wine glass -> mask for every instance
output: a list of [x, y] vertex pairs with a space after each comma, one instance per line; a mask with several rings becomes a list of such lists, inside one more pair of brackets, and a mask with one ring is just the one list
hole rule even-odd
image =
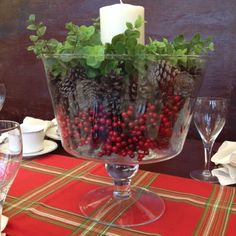
[[5, 100], [6, 94], [6, 89], [4, 84], [0, 83], [0, 112], [2, 108]]
[[114, 186], [94, 189], [79, 198], [79, 206], [82, 213], [88, 218], [107, 225], [122, 226], [135, 226], [150, 223], [161, 217], [165, 211], [165, 204], [163, 199], [147, 188], [131, 187], [131, 179], [137, 172], [140, 164], [160, 162], [173, 158], [181, 152], [188, 130], [191, 119], [197, 92], [202, 81], [202, 73], [206, 59], [198, 56], [184, 56], [184, 58], [178, 56], [142, 55], [133, 57], [126, 55], [109, 54], [102, 57], [97, 55], [65, 54], [61, 55], [43, 55], [43, 61], [50, 93], [61, 136], [64, 149], [76, 157], [105, 163], [107, 174], [112, 177]]
[[[2, 214], [3, 205], [9, 189], [14, 180], [19, 169], [22, 158], [22, 142], [20, 126], [17, 122], [4, 120], [0, 120], [0, 218]], [[1, 218], [0, 220], [0, 229], [1, 227]]]
[[205, 181], [212, 183], [217, 183], [218, 181], [217, 177], [213, 176], [211, 173], [211, 167], [210, 169], [212, 148], [217, 137], [223, 128], [225, 124], [226, 120], [227, 108], [227, 99], [223, 98], [205, 97], [199, 97], [196, 102], [194, 116], [194, 123], [201, 137], [203, 143], [204, 149], [205, 165], [203, 170], [194, 170], [190, 172], [190, 176], [194, 179], [198, 180]]

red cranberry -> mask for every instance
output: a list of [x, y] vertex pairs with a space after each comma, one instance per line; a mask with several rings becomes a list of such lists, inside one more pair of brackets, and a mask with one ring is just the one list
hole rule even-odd
[[115, 143], [116, 142], [121, 142], [121, 140], [122, 140], [120, 136], [116, 137]]
[[99, 126], [98, 125], [94, 125], [93, 130], [94, 128], [94, 132], [95, 131], [99, 129]]
[[114, 127], [114, 128], [118, 126], [118, 123], [117, 122], [113, 122], [112, 126]]
[[145, 131], [146, 128], [143, 124], [141, 127], [140, 125], [140, 130], [143, 131]]
[[145, 119], [143, 118], [139, 118], [138, 123], [139, 121], [140, 126], [141, 125], [145, 124]]
[[129, 122], [128, 124], [129, 128], [133, 128], [135, 126], [134, 122]]
[[174, 97], [174, 102], [179, 102], [181, 100], [181, 96], [177, 95], [175, 96]]
[[88, 127], [85, 127], [84, 130], [87, 134], [90, 130]]
[[154, 111], [155, 109], [155, 105], [153, 104], [148, 104], [148, 111]]
[[113, 152], [117, 152], [118, 149], [117, 146], [113, 146], [112, 149]]
[[99, 131], [101, 131], [101, 132], [105, 130], [104, 126], [99, 126]]
[[103, 118], [99, 118], [101, 119], [99, 120], [101, 124], [103, 124], [107, 121]]

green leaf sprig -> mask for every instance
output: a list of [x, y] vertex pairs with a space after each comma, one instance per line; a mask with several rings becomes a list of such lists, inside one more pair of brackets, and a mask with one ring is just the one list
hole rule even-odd
[[[105, 48], [102, 44], [100, 40], [100, 34], [97, 23], [95, 21], [94, 25], [88, 26], [81, 25], [80, 27], [70, 22], [65, 25], [65, 27], [67, 30], [67, 36], [64, 42], [60, 42], [55, 39], [50, 39], [48, 40], [42, 39], [46, 32], [46, 26], [44, 26], [42, 22], [38, 23], [37, 24], [35, 15], [30, 15], [28, 21], [29, 24], [27, 28], [31, 31], [34, 31], [35, 34], [30, 35], [30, 39], [32, 43], [27, 49], [35, 54], [38, 58], [42, 58], [45, 55], [49, 56], [52, 55], [56, 56], [56, 58], [60, 59], [58, 63], [55, 63], [55, 67], [52, 72], [55, 77], [61, 74], [66, 74], [67, 70], [77, 65], [76, 56], [74, 55], [86, 55], [85, 59], [81, 59], [80, 63], [87, 66], [89, 70], [88, 72], [91, 76], [95, 74], [93, 70], [100, 67], [101, 64], [104, 59], [104, 52]], [[94, 55], [97, 55], [95, 59], [94, 60]]]
[[[140, 36], [140, 33], [138, 29], [142, 26], [144, 22], [143, 21], [140, 15], [134, 23], [134, 25], [128, 22], [126, 24], [127, 29], [126, 29], [124, 33], [114, 36], [111, 43], [107, 43], [105, 46], [105, 53], [109, 55], [116, 55], [120, 56], [125, 55], [125, 56], [130, 59], [124, 60], [124, 64], [125, 70], [128, 75], [133, 73], [134, 75], [135, 71], [139, 72], [143, 72], [142, 71], [143, 66], [140, 66], [140, 63], [144, 64], [144, 61], [139, 59], [145, 54], [145, 46], [141, 44], [137, 43]], [[116, 70], [118, 63], [117, 59], [114, 58], [114, 60], [108, 59], [110, 60], [105, 61], [104, 66], [104, 73], [108, 73], [112, 71]]]
[[169, 41], [168, 39], [164, 38], [160, 41], [149, 39], [149, 43], [146, 47], [146, 51], [149, 53], [153, 53], [171, 55], [175, 56], [192, 55], [199, 55], [206, 54], [210, 51], [214, 51], [214, 45], [211, 37], [206, 38], [205, 40], [201, 39], [201, 37], [200, 33], [196, 33], [190, 41], [186, 40], [183, 35], [178, 35], [178, 36], [174, 38], [173, 42]]
[[193, 64], [197, 61], [190, 58], [192, 58], [203, 55], [207, 55], [210, 51], [214, 51], [214, 44], [211, 37], [205, 38], [207, 39], [202, 39], [200, 33], [196, 33], [192, 38], [191, 40], [186, 40], [183, 35], [177, 35], [172, 42], [165, 38], [164, 38], [160, 41], [149, 39], [149, 44], [146, 45], [146, 54], [166, 55], [169, 59], [171, 63], [171, 64], [176, 65], [179, 67], [187, 68], [188, 70], [195, 66], [197, 66]]
[[[122, 73], [120, 67], [124, 68], [126, 74], [133, 74], [138, 73], [144, 74], [145, 70], [145, 60], [141, 59], [148, 55], [159, 56], [163, 58], [163, 55], [173, 56], [171, 62], [178, 67], [188, 69], [196, 66], [194, 60], [189, 62], [188, 55], [196, 56], [204, 54], [214, 50], [214, 45], [211, 36], [203, 40], [200, 34], [196, 33], [191, 40], [185, 39], [183, 35], [178, 35], [172, 42], [165, 38], [159, 41], [150, 38], [148, 44], [144, 45], [139, 44], [138, 41], [140, 34], [138, 30], [144, 23], [141, 17], [138, 17], [134, 24], [127, 22], [127, 28], [125, 32], [112, 38], [112, 42], [102, 45], [100, 38], [100, 26], [97, 18], [92, 25], [88, 26], [83, 25], [79, 26], [70, 22], [65, 25], [67, 32], [66, 38], [62, 43], [54, 39], [45, 40], [44, 36], [46, 32], [46, 26], [41, 22], [37, 24], [35, 15], [30, 15], [28, 21], [28, 25], [27, 29], [35, 33], [29, 36], [32, 44], [27, 49], [33, 52], [36, 56], [40, 58], [44, 56], [56, 55], [53, 64], [54, 66], [51, 73], [56, 77], [65, 75], [69, 69], [80, 65], [86, 70], [86, 74], [91, 78], [95, 78], [100, 75], [105, 75], [111, 72]], [[122, 60], [115, 55], [125, 55], [133, 60]], [[106, 55], [114, 55], [115, 58], [106, 59]]]
[[55, 39], [44, 40], [43, 37], [45, 35], [46, 31], [46, 27], [42, 22], [38, 23], [37, 24], [35, 15], [30, 15], [28, 20], [29, 26], [28, 24], [27, 29], [33, 32], [35, 32], [36, 33], [29, 36], [31, 37], [29, 37], [32, 43], [32, 45], [27, 48], [29, 52], [30, 51], [34, 51], [32, 52], [38, 57], [43, 54], [48, 54], [57, 53], [57, 50], [63, 45]]

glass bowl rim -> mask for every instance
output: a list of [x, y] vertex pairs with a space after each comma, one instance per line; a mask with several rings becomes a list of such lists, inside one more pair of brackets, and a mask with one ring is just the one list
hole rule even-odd
[[10, 120], [0, 120], [0, 123], [6, 123], [11, 124], [13, 125], [7, 128], [1, 128], [1, 125], [0, 128], [0, 134], [4, 132], [7, 132], [17, 128], [21, 129], [20, 128], [20, 124], [18, 122]]
[[160, 60], [162, 58], [168, 57], [167, 58], [176, 58], [182, 59], [180, 58], [198, 59], [198, 58], [201, 59], [212, 57], [210, 55], [192, 54], [181, 55], [165, 54], [153, 54], [149, 53], [145, 54], [137, 55], [119, 54], [105, 53], [102, 55], [96, 55], [76, 53], [54, 53], [50, 54], [46, 53], [48, 54], [41, 54], [40, 58], [41, 57], [43, 59], [55, 58], [59, 58], [62, 56], [69, 56], [77, 58], [82, 58], [87, 59], [85, 58], [92, 57], [97, 58], [105, 56], [105, 58], [109, 59], [116, 58], [126, 59], [133, 58], [141, 58], [148, 59], [149, 57], [156, 58], [154, 57], [158, 58], [159, 56]]

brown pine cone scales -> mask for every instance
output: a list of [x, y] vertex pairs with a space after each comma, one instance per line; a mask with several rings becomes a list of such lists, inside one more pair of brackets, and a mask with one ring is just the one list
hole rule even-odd
[[148, 65], [146, 78], [140, 81], [139, 88], [139, 96], [143, 98], [147, 99], [151, 96], [155, 95], [154, 97], [157, 99], [164, 94], [170, 94], [168, 95], [174, 94], [173, 89], [174, 91], [174, 86], [176, 75], [181, 72], [175, 67], [168, 63], [168, 62], [164, 60], [160, 60], [157, 62], [153, 62]]
[[75, 92], [76, 88], [76, 84], [77, 80], [82, 80], [87, 79], [87, 76], [84, 70], [81, 66], [78, 66], [75, 68], [70, 69], [67, 76], [63, 78], [57, 79], [56, 80], [56, 85], [60, 94], [65, 97], [67, 97], [71, 94]]
[[78, 80], [76, 83], [76, 87], [75, 96], [78, 102], [80, 109], [83, 109], [87, 107], [92, 107], [96, 106], [97, 100], [98, 100], [99, 84], [97, 81], [88, 79], [83, 79], [85, 80]]
[[110, 112], [115, 114], [119, 113], [121, 109], [121, 105], [122, 101], [121, 102], [122, 97], [123, 85], [124, 78], [120, 75], [116, 75], [115, 73], [111, 73], [107, 75], [100, 78], [100, 80], [98, 90], [98, 95], [106, 110]]
[[147, 72], [148, 75], [147, 78], [151, 83], [152, 84], [157, 86], [159, 82], [161, 82], [164, 78], [166, 81], [170, 81], [173, 78], [179, 73], [178, 69], [170, 64], [166, 61], [165, 60], [161, 60], [157, 62], [155, 62], [149, 65]]
[[58, 81], [57, 82], [57, 87], [59, 92], [62, 96], [67, 97], [76, 90], [76, 83], [74, 77], [68, 76], [69, 77], [65, 77], [65, 78]]
[[187, 97], [191, 95], [195, 89], [194, 77], [190, 74], [187, 72], [186, 71], [178, 73], [175, 79], [174, 90], [174, 94], [176, 95], [180, 95], [184, 97]]

